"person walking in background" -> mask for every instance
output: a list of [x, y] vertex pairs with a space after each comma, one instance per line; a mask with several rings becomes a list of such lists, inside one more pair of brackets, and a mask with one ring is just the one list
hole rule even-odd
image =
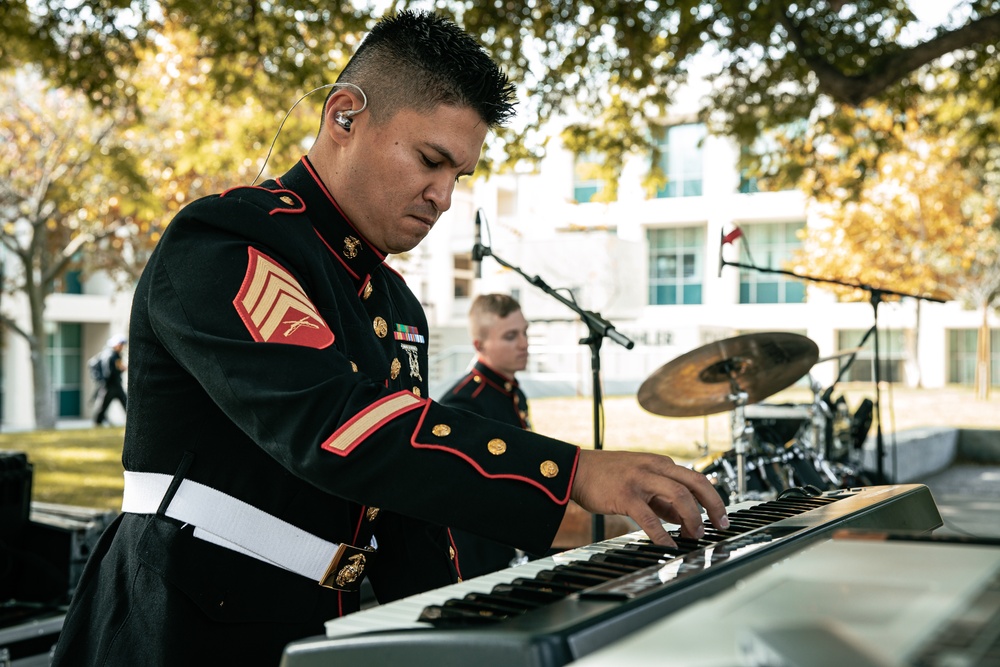
[[[530, 429], [527, 400], [515, 377], [515, 373], [526, 368], [528, 357], [527, 322], [517, 301], [507, 294], [485, 294], [477, 297], [471, 305], [469, 315], [469, 329], [477, 359], [467, 374], [456, 382], [439, 400], [444, 405], [459, 408], [517, 427]], [[458, 568], [463, 580], [513, 566], [523, 558], [523, 553], [512, 547], [465, 531], [452, 529], [451, 534], [457, 555]]]
[[127, 396], [122, 381], [126, 366], [122, 357], [122, 351], [127, 342], [126, 338], [120, 334], [111, 337], [107, 342], [105, 349], [101, 352], [97, 361], [99, 365], [99, 375], [94, 378], [98, 383], [95, 403], [97, 408], [94, 414], [94, 422], [97, 427], [108, 423], [106, 414], [112, 402], [117, 399], [121, 404], [123, 409], [126, 409]]

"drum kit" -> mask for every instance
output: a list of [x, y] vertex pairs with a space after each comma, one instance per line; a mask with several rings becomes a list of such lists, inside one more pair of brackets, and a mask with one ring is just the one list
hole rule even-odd
[[[641, 384], [637, 402], [650, 413], [671, 417], [705, 416], [726, 411], [732, 411], [732, 450], [713, 454], [706, 452], [690, 466], [706, 475], [728, 504], [750, 500], [769, 500], [794, 487], [814, 487], [816, 492], [869, 484], [861, 465], [861, 450], [871, 425], [871, 401], [866, 398], [852, 415], [843, 396], [832, 400], [832, 387], [825, 390], [808, 373], [815, 364], [853, 354], [851, 350], [820, 359], [816, 343], [804, 336], [783, 331], [747, 334], [715, 341], [680, 356], [658, 369]], [[812, 401], [801, 404], [769, 404], [762, 401], [787, 388], [809, 375]]]

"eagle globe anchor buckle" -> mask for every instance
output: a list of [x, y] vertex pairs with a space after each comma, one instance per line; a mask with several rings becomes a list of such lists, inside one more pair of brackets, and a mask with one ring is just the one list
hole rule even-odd
[[341, 544], [331, 561], [325, 574], [319, 582], [321, 586], [345, 592], [355, 592], [359, 590], [366, 570], [377, 552], [370, 546], [361, 548], [345, 544]]

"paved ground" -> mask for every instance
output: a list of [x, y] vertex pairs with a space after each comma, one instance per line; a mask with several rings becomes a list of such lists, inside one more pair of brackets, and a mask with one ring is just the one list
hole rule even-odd
[[985, 537], [1000, 538], [1000, 465], [957, 463], [942, 471], [917, 481], [928, 485], [944, 521], [944, 526], [934, 533], [973, 537]]

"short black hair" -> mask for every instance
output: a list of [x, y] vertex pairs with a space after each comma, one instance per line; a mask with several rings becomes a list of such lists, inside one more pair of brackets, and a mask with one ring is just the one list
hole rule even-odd
[[375, 123], [385, 122], [401, 109], [429, 110], [441, 104], [470, 107], [475, 110], [491, 130], [509, 121], [514, 111], [514, 86], [480, 43], [453, 22], [431, 13], [402, 11], [380, 20], [367, 35], [338, 78], [338, 83], [350, 83], [362, 88], [368, 100], [368, 110]]

